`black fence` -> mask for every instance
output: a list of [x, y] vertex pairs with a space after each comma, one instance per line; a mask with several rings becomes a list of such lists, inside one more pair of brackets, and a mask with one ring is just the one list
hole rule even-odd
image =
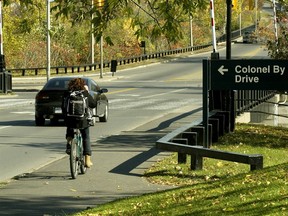
[[[136, 56], [125, 58], [121, 58], [116, 60], [108, 61], [104, 61], [103, 64], [103, 68], [110, 68], [111, 66], [111, 62], [115, 61], [117, 65], [125, 65], [134, 63], [148, 60], [149, 59], [153, 59], [160, 58], [171, 55], [183, 53], [190, 52], [203, 49], [208, 47], [212, 45], [213, 44], [207, 44], [205, 45], [195, 46], [191, 47], [181, 48], [170, 50], [163, 51], [154, 53]], [[93, 64], [86, 64], [75, 66], [52, 66], [50, 69], [50, 74], [53, 75], [84, 72], [92, 71], [94, 71], [101, 68], [101, 62], [97, 62]], [[13, 76], [36, 76], [41, 74], [45, 74], [47, 69], [46, 67], [37, 67], [33, 68], [29, 68], [11, 69], [6, 69], [12, 72]]]
[[217, 142], [220, 136], [221, 136], [234, 130], [231, 129], [231, 112], [235, 112], [239, 115], [244, 112], [248, 111], [272, 98], [275, 94], [275, 91], [243, 90], [244, 91], [235, 91], [235, 110], [226, 111], [218, 110], [209, 111], [208, 126], [208, 143], [204, 143], [205, 128], [201, 119], [179, 128], [163, 137], [156, 142], [156, 146], [158, 149], [170, 151], [178, 153], [178, 163], [186, 163], [187, 159], [187, 155], [191, 157], [191, 163], [190, 168], [193, 170], [201, 170], [203, 167], [203, 159], [204, 157], [241, 163], [250, 165], [250, 171], [264, 168], [263, 167], [263, 156], [259, 154], [244, 154], [219, 150], [210, 148], [213, 142]]
[[[200, 50], [208, 47], [212, 46], [212, 42], [208, 44], [190, 47], [173, 49], [171, 50], [167, 50], [149, 54], [145, 54], [137, 56], [122, 58], [110, 61], [103, 61], [103, 68], [111, 68], [111, 62], [116, 62], [116, 66], [119, 65], [124, 65], [144, 61], [149, 59], [153, 59], [160, 58], [171, 55], [189, 52]], [[101, 62], [97, 62], [93, 64], [74, 65], [70, 66], [52, 66], [50, 69], [50, 74], [53, 75], [61, 74], [76, 73], [83, 72], [94, 71], [101, 68]], [[31, 68], [12, 68], [7, 70], [12, 72], [13, 76], [36, 76], [41, 74], [45, 74], [47, 69], [46, 67], [35, 67]], [[234, 39], [238, 38], [240, 35], [240, 30], [236, 30], [231, 33], [231, 38]], [[226, 36], [225, 34], [217, 38], [217, 43], [220, 43], [226, 41]], [[242, 33], [243, 32], [253, 29], [255, 29], [255, 25], [254, 25], [241, 29]]]
[[276, 92], [277, 91], [259, 90], [237, 90], [239, 91], [235, 91], [235, 99], [236, 115], [239, 115], [243, 113], [244, 112], [248, 111], [257, 106], [265, 102], [275, 96]]

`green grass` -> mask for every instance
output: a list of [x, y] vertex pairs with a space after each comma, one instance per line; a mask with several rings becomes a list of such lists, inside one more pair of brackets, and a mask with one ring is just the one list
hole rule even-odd
[[203, 166], [204, 169], [200, 171], [193, 171], [189, 169], [189, 161], [185, 164], [178, 165], [176, 162], [176, 153], [152, 166], [145, 174], [149, 181], [159, 184], [167, 184], [180, 186], [175, 189], [129, 198], [120, 199], [74, 215], [78, 215], [177, 215], [246, 215], [288, 215], [288, 153], [287, 148], [288, 144], [288, 128], [243, 124], [238, 124], [236, 128], [235, 132], [228, 134], [221, 138], [218, 143], [214, 144], [213, 148], [251, 154], [256, 153], [264, 154], [264, 169], [251, 172], [249, 165], [242, 164], [211, 159], [206, 158]]

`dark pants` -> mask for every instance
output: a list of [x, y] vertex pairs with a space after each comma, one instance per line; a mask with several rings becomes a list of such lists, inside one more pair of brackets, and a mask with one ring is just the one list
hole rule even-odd
[[[83, 155], [90, 155], [90, 156], [92, 155], [90, 139], [89, 128], [88, 126], [87, 128], [81, 129], [80, 130], [82, 136], [83, 142]], [[66, 132], [66, 138], [68, 137], [72, 137], [73, 139], [74, 135], [74, 131], [73, 128], [71, 128], [67, 127]]]

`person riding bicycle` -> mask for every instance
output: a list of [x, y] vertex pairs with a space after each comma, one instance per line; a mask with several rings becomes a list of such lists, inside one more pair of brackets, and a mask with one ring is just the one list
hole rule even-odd
[[[86, 85], [84, 80], [80, 78], [76, 78], [69, 81], [68, 86], [68, 91], [64, 93], [62, 104], [62, 109], [64, 114], [65, 112], [65, 100], [71, 92], [76, 91], [83, 91], [83, 95], [88, 98], [88, 107], [91, 108], [95, 108], [97, 104], [97, 103], [89, 93], [88, 90], [88, 86]], [[83, 142], [83, 154], [85, 157], [85, 166], [89, 168], [94, 164], [91, 161], [91, 155], [92, 155], [90, 139], [89, 126], [90, 126], [88, 121], [86, 117], [83, 122], [83, 126], [80, 130], [82, 136]], [[66, 141], [67, 139], [66, 152], [68, 154], [70, 154], [71, 149], [71, 145], [74, 135], [74, 131], [69, 122], [64, 119], [67, 127], [66, 132]]]

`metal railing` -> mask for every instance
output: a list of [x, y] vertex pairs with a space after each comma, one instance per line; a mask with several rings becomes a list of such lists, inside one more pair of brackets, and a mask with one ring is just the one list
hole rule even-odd
[[[190, 52], [203, 49], [208, 47], [212, 45], [211, 43], [209, 44], [190, 47], [173, 49], [154, 53], [136, 56], [124, 58], [117, 59], [117, 65], [123, 65], [130, 64], [143, 61], [150, 59], [162, 58], [163, 57], [176, 54]], [[101, 68], [101, 62], [97, 62], [93, 64], [74, 65], [70, 66], [53, 66], [50, 68], [51, 72], [52, 75], [72, 73], [81, 72], [94, 71]], [[14, 76], [22, 76], [31, 75], [36, 76], [40, 74], [45, 74], [47, 68], [45, 67], [35, 67], [31, 68], [8, 69], [7, 70], [11, 71]], [[110, 68], [111, 66], [111, 61], [104, 61], [103, 64], [103, 68]]]
[[[162, 51], [153, 53], [130, 57], [117, 59], [117, 65], [124, 65], [138, 62], [143, 61], [150, 59], [160, 58], [171, 55], [182, 53], [190, 52], [200, 50], [212, 46], [212, 43], [208, 43], [208, 44], [190, 47], [180, 48], [169, 50]], [[74, 65], [70, 66], [52, 66], [50, 69], [52, 75], [72, 73], [78, 72], [85, 72], [93, 70], [94, 71], [101, 68], [101, 62], [97, 62], [93, 64]], [[30, 68], [11, 68], [7, 70], [12, 72], [13, 76], [24, 76], [31, 75], [36, 76], [40, 74], [45, 74], [47, 69], [46, 67], [34, 67]], [[240, 30], [236, 30], [231, 33], [231, 38], [234, 39], [240, 36]], [[103, 61], [103, 68], [111, 68], [111, 61]], [[216, 39], [218, 43], [223, 42], [227, 39], [225, 34]], [[255, 25], [253, 25], [242, 29], [241, 31], [246, 31], [250, 29], [255, 29]]]
[[236, 114], [239, 115], [244, 112], [247, 111], [248, 111], [262, 103], [272, 98], [276, 93], [276, 91], [260, 90], [239, 90], [235, 92], [235, 100]]
[[242, 90], [240, 91], [235, 91], [235, 110], [225, 111], [213, 110], [209, 112], [209, 120], [208, 143], [204, 143], [205, 129], [201, 119], [184, 126], [168, 134], [156, 142], [156, 147], [162, 150], [166, 150], [174, 152], [178, 152], [178, 163], [186, 163], [187, 155], [190, 155], [191, 159], [191, 163], [190, 168], [193, 170], [200, 170], [203, 166], [203, 157], [211, 158], [242, 163], [250, 165], [250, 170], [263, 169], [263, 156], [259, 154], [243, 154], [232, 152], [216, 150], [217, 149], [209, 149], [213, 142], [217, 142], [219, 137], [232, 131], [230, 121], [231, 112], [235, 112], [239, 115], [244, 112], [248, 111], [272, 98], [277, 93], [274, 91], [246, 90]]

